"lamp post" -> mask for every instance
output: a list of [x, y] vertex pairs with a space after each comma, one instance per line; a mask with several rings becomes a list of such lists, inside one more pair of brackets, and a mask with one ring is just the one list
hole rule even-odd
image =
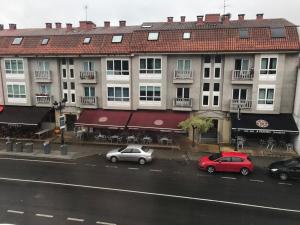
[[[60, 114], [60, 119], [62, 115], [62, 110], [65, 106], [66, 101], [65, 99], [61, 99], [63, 100], [59, 102], [55, 101], [53, 104], [53, 106], [55, 110], [59, 110]], [[65, 145], [64, 144], [64, 128], [61, 127], [61, 146]]]
[[237, 125], [236, 140], [236, 146], [235, 151], [238, 151], [238, 141], [239, 127], [238, 121], [240, 121], [240, 115], [241, 111], [240, 104], [238, 104], [237, 114], [237, 118], [238, 122], [237, 120]]

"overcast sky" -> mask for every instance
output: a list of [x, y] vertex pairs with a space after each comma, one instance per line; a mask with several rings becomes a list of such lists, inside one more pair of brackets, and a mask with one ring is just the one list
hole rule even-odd
[[[78, 20], [85, 20], [85, 11], [84, 6], [88, 4], [88, 18], [99, 26], [103, 26], [103, 20], [110, 20], [114, 26], [121, 20], [126, 20], [128, 25], [138, 25], [145, 22], [165, 21], [167, 16], [173, 16], [175, 20], [179, 20], [180, 16], [184, 15], [190, 21], [195, 21], [197, 15], [203, 15], [207, 13], [223, 13], [224, 0], [0, 0], [1, 5], [0, 12], [0, 24], [4, 24], [6, 29], [9, 23], [16, 23], [18, 28], [43, 27], [45, 22], [54, 22], [71, 23], [75, 26], [78, 26]], [[264, 13], [265, 18], [285, 18], [294, 23], [300, 26], [300, 0], [226, 0], [227, 4], [226, 13], [231, 13], [233, 19], [237, 19], [237, 14], [242, 13], [246, 13], [246, 18], [251, 19], [255, 18], [256, 13]]]

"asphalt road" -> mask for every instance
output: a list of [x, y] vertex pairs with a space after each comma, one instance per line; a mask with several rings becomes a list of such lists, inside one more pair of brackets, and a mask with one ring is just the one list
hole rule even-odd
[[267, 224], [299, 224], [300, 218], [300, 183], [295, 181], [282, 182], [267, 176], [263, 168], [256, 168], [256, 172], [248, 177], [242, 177], [237, 174], [222, 174], [208, 175], [204, 172], [198, 170], [195, 162], [185, 161], [155, 160], [152, 164], [141, 166], [130, 163], [111, 164], [102, 157], [95, 156], [72, 162], [66, 162], [31, 160], [23, 160], [0, 158], [0, 223], [32, 225], [51, 224], [73, 224], [136, 225], [151, 224], [155, 225], [182, 224], [214, 224], [218, 225], [233, 224], [246, 225]]

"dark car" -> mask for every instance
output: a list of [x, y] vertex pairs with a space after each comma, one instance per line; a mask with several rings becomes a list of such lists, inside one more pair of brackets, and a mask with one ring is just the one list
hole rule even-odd
[[300, 157], [296, 157], [288, 160], [273, 162], [273, 163], [269, 165], [268, 169], [270, 174], [273, 176], [278, 177], [282, 180], [286, 180], [290, 178], [293, 179], [300, 179]]

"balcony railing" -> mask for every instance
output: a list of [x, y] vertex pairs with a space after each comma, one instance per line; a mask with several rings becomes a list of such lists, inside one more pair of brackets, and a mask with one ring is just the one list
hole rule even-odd
[[97, 104], [97, 97], [93, 96], [81, 96], [80, 99], [80, 103], [83, 105], [92, 105], [92, 106]]
[[248, 110], [252, 108], [252, 101], [250, 100], [236, 99], [232, 99], [231, 102], [231, 109], [236, 110], [237, 110], [239, 106], [240, 109], [248, 109]]
[[175, 98], [173, 101], [173, 107], [189, 108], [193, 107], [192, 106], [192, 99], [190, 98]]
[[174, 80], [192, 80], [193, 78], [193, 72], [190, 70], [183, 71], [181, 70], [175, 70], [174, 73]]
[[52, 103], [52, 96], [46, 95], [38, 95], [37, 93], [36, 98], [36, 104], [39, 105], [51, 105]]
[[254, 76], [254, 74], [252, 70], [233, 70], [232, 73], [232, 80], [237, 81], [252, 81]]
[[91, 82], [90, 81], [94, 82], [96, 81], [97, 71], [81, 71], [80, 74], [80, 80], [84, 82], [85, 81]]
[[51, 72], [50, 70], [46, 70], [44, 71], [35, 71], [34, 75], [36, 82], [51, 82]]

